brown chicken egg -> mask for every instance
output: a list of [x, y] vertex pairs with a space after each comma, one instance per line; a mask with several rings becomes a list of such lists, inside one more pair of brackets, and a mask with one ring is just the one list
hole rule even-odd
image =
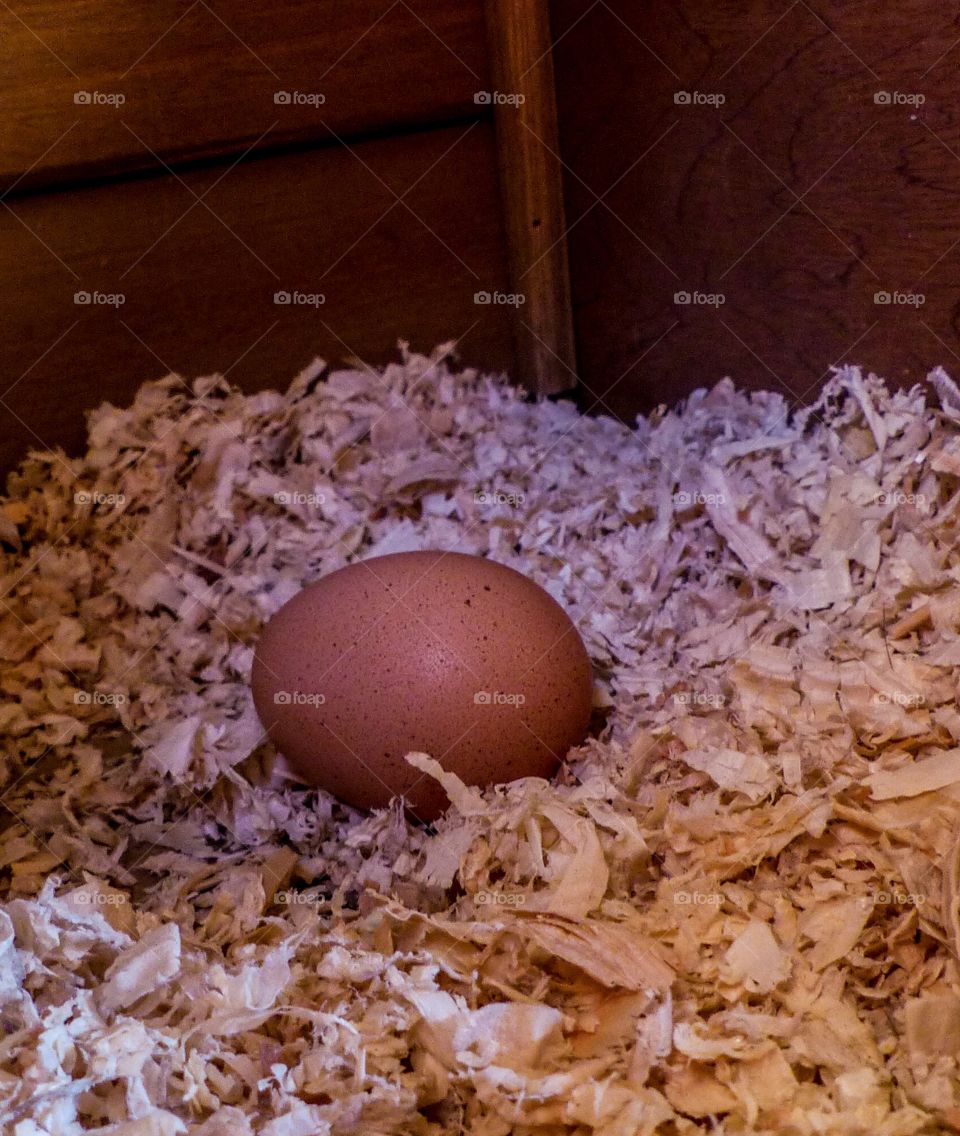
[[568, 749], [584, 740], [591, 714], [592, 678], [589, 658], [573, 623], [553, 597], [524, 575], [488, 559], [453, 552], [425, 551], [376, 556], [336, 571], [294, 596], [269, 620], [258, 643], [251, 677], [256, 710], [271, 739], [306, 783], [322, 787], [349, 804], [363, 808], [383, 807], [395, 796], [403, 796], [410, 811], [422, 820], [434, 819], [449, 802], [438, 783], [403, 760], [410, 751], [425, 752], [470, 785], [487, 785], [529, 776], [549, 777]]

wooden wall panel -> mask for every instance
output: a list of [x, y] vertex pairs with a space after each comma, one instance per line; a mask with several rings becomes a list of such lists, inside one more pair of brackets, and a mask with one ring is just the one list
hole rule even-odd
[[[476, 113], [474, 94], [488, 86], [482, 0], [349, 0], [274, 0], [269, 5], [239, 0], [158, 0], [144, 4], [113, 0], [15, 0], [0, 5], [0, 190], [28, 171], [22, 186], [122, 169], [156, 168], [151, 150], [170, 161], [234, 152], [259, 142], [260, 148], [298, 139], [354, 135], [412, 123], [449, 121]], [[276, 92], [324, 97], [323, 105], [292, 99], [286, 105], [274, 103]], [[74, 101], [79, 91], [92, 96], [86, 105]]]
[[[175, 369], [188, 377], [220, 370], [247, 389], [284, 384], [317, 353], [333, 360], [354, 352], [373, 364], [395, 356], [399, 336], [422, 351], [459, 334], [463, 360], [494, 368], [509, 367], [512, 353], [508, 317], [502, 308], [474, 304], [474, 292], [506, 290], [508, 280], [491, 124], [481, 121], [411, 135], [252, 161], [240, 165], [11, 199], [0, 217], [0, 377], [0, 469], [8, 466], [31, 445], [81, 444], [84, 411], [106, 400], [127, 403], [141, 382]], [[277, 305], [273, 294], [298, 292], [325, 296], [321, 306]], [[120, 307], [74, 303], [75, 292], [125, 296]]]
[[[767, 0], [737, 5], [688, 0], [652, 5], [636, 0], [551, 0], [579, 364], [584, 404], [630, 416], [729, 374], [743, 385], [780, 390], [793, 402], [808, 400], [836, 361], [860, 362], [897, 382], [912, 383], [938, 363], [960, 372], [960, 20], [954, 8], [923, 0], [881, 6], [862, 0]], [[723, 294], [724, 305], [676, 303], [675, 293]], [[875, 303], [877, 292], [901, 302]]]

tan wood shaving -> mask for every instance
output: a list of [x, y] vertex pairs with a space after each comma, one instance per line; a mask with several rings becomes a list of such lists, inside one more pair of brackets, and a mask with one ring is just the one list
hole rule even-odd
[[[702, 1132], [899, 1136], [960, 1130], [960, 721], [956, 702], [960, 644], [960, 390], [940, 368], [930, 378], [940, 405], [848, 366], [837, 370], [814, 405], [792, 412], [778, 394], [738, 392], [729, 380], [629, 425], [577, 414], [570, 403], [530, 400], [503, 379], [456, 368], [446, 344], [427, 358], [407, 351], [383, 372], [312, 364], [287, 390], [244, 395], [219, 377], [146, 383], [130, 408], [94, 410], [83, 457], [35, 451], [12, 476], [0, 507], [0, 870], [0, 1127], [14, 1136], [319, 1136], [325, 1134], [682, 1136]], [[547, 588], [575, 619], [595, 664], [601, 724], [552, 781], [521, 781], [480, 791], [463, 785], [428, 752], [408, 760], [445, 785], [454, 805], [432, 832], [409, 824], [399, 806], [365, 817], [298, 783], [262, 736], [246, 681], [262, 623], [302, 586], [362, 556], [425, 547], [460, 549], [516, 567]]]

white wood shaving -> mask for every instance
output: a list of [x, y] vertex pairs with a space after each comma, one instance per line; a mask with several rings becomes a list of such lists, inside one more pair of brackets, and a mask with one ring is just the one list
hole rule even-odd
[[[452, 367], [448, 344], [428, 358], [407, 352], [383, 372], [310, 366], [285, 392], [244, 395], [219, 378], [147, 383], [127, 410], [104, 406], [90, 415], [87, 454], [32, 453], [0, 504], [0, 803], [0, 1127], [14, 1136], [313, 1136], [345, 1133], [490, 1136], [769, 1133], [895, 1136], [960, 1130], [960, 717], [956, 708], [960, 641], [960, 392], [941, 368], [931, 375], [939, 407], [850, 366], [837, 370], [816, 403], [792, 414], [778, 394], [738, 392], [729, 380], [628, 425], [578, 415], [569, 403], [530, 400], [502, 379]], [[437, 546], [489, 556], [538, 580], [573, 616], [597, 668], [597, 706], [608, 717], [554, 778], [470, 790], [425, 753], [409, 760], [448, 787], [454, 806], [432, 831], [410, 826], [398, 806], [366, 817], [298, 784], [261, 734], [246, 681], [262, 623], [301, 587], [364, 555]]]

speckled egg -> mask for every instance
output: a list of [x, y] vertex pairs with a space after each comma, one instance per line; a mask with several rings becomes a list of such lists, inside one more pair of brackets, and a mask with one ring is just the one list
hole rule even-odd
[[293, 597], [268, 621], [257, 646], [252, 674], [253, 702], [270, 737], [305, 783], [322, 787], [349, 804], [363, 808], [383, 807], [395, 796], [403, 796], [412, 814], [425, 821], [435, 818], [449, 802], [439, 784], [403, 760], [410, 751], [425, 752], [470, 785], [487, 785], [529, 776], [549, 777], [569, 748], [584, 740], [591, 714], [592, 678], [589, 658], [573, 623], [552, 596], [522, 574], [488, 559], [453, 552], [423, 551], [388, 555], [361, 561], [330, 574]]

